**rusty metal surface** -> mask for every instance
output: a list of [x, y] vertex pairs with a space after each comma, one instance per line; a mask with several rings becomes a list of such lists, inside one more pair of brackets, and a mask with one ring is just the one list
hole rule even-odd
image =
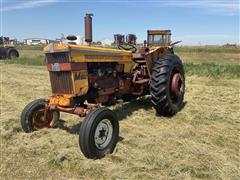
[[69, 53], [67, 52], [56, 52], [54, 53], [47, 53], [45, 54], [46, 58], [48, 64], [57, 63], [66, 63], [70, 62], [69, 55]]
[[82, 107], [79, 107], [69, 108], [53, 105], [48, 105], [50, 110], [53, 111], [58, 111], [74, 114], [79, 115], [81, 117], [85, 117], [91, 110], [99, 107], [99, 104], [95, 104], [91, 105], [92, 104], [87, 104]]
[[85, 27], [85, 41], [89, 43], [93, 42], [92, 41], [92, 18], [93, 14], [86, 14], [85, 19], [84, 17]]
[[131, 75], [130, 73], [126, 75], [129, 76], [125, 79], [120, 80], [119, 83], [119, 93], [122, 94], [132, 94], [130, 93], [134, 91], [134, 87], [132, 81], [132, 77], [130, 77]]
[[43, 108], [43, 109], [38, 110], [33, 113], [32, 118], [32, 124], [34, 129], [39, 130], [51, 127], [55, 122], [54, 121], [53, 123], [54, 119], [53, 111], [48, 110], [47, 108]]
[[139, 52], [139, 53], [143, 58], [147, 52], [149, 52], [150, 49], [147, 47], [141, 47], [138, 52]]
[[[48, 71], [75, 71], [86, 70], [87, 68], [87, 63], [75, 63], [71, 62], [73, 63], [61, 63], [55, 64], [57, 63], [49, 64], [47, 65]], [[55, 66], [58, 65], [58, 69], [57, 67], [58, 70], [57, 70], [53, 67]]]
[[71, 72], [64, 71], [60, 71], [64, 69], [67, 70], [72, 68], [71, 64], [70, 66], [70, 61], [69, 54], [66, 52], [57, 52], [55, 53], [46, 53], [46, 59], [48, 64], [47, 68], [48, 67], [51, 85], [53, 95], [54, 94], [72, 94], [74, 93], [72, 76]]
[[183, 94], [183, 78], [181, 74], [180, 73], [177, 73], [173, 74], [171, 81], [171, 92], [174, 97], [177, 97], [181, 95], [182, 92]]
[[150, 79], [149, 78], [149, 77], [147, 73], [147, 68], [145, 64], [147, 63], [145, 61], [141, 63], [143, 63], [143, 65], [142, 65], [135, 70], [134, 70], [133, 74], [132, 83], [137, 84], [144, 84], [148, 83]]
[[139, 90], [131, 93], [133, 94], [131, 95], [139, 96], [143, 95], [144, 90], [143, 92], [144, 88], [143, 86], [140, 86]]
[[51, 85], [52, 89], [52, 93], [55, 94], [74, 94], [73, 84], [72, 73], [67, 71], [62, 71], [64, 72], [58, 71], [60, 72], [49, 72]]
[[117, 78], [113, 76], [106, 76], [108, 75], [100, 76], [91, 74], [89, 77], [90, 81], [90, 82], [94, 88], [95, 87], [98, 88], [102, 93], [103, 94], [105, 95], [106, 93], [110, 93], [111, 95], [112, 91], [107, 90], [110, 89], [114, 89], [118, 88], [119, 85], [118, 80], [119, 82], [118, 78]]

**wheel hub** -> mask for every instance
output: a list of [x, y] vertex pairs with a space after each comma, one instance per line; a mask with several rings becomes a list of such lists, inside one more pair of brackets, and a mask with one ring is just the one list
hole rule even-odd
[[32, 121], [33, 127], [37, 130], [38, 130], [50, 127], [53, 120], [53, 112], [51, 111], [47, 111], [46, 117], [44, 117], [45, 109], [41, 109], [37, 111], [33, 114]]
[[95, 131], [94, 138], [95, 144], [98, 149], [102, 149], [106, 147], [107, 147], [107, 146], [111, 140], [112, 138], [113, 132], [113, 128], [111, 123], [110, 120], [106, 119], [105, 119], [101, 121], [100, 121]]
[[179, 97], [183, 92], [184, 87], [183, 86], [183, 78], [181, 74], [179, 73], [175, 73], [172, 78], [171, 85], [171, 91], [174, 97]]
[[10, 55], [10, 58], [13, 59], [17, 57], [17, 54], [14, 52], [13, 51]]

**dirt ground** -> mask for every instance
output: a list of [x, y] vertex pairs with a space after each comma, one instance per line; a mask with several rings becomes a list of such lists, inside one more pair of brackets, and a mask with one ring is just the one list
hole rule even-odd
[[215, 79], [203, 77], [191, 76], [186, 78], [186, 86], [185, 105], [184, 109], [172, 118], [167, 118], [156, 116], [155, 111], [152, 107], [148, 96], [127, 104], [123, 104], [112, 107], [120, 120], [120, 140], [113, 154], [109, 155], [101, 160], [87, 160], [80, 151], [78, 143], [78, 132], [82, 119], [76, 116], [61, 113], [61, 119], [56, 128], [27, 134], [22, 131], [20, 125], [20, 114], [25, 105], [36, 98], [47, 97], [51, 94], [48, 73], [45, 67], [37, 66], [12, 65], [0, 63], [1, 69], [1, 98], [0, 135], [1, 147], [0, 179], [107, 179], [111, 178], [118, 179], [193, 179], [197, 178], [216, 179], [240, 179], [239, 161], [240, 163], [239, 152], [240, 143], [239, 139], [240, 107], [239, 99], [240, 79]]

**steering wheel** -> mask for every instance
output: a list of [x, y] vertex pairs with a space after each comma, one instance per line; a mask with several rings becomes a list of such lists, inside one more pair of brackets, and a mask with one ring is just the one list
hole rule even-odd
[[118, 49], [123, 50], [132, 51], [132, 53], [134, 53], [138, 50], [137, 49], [134, 45], [127, 43], [122, 44], [118, 45]]

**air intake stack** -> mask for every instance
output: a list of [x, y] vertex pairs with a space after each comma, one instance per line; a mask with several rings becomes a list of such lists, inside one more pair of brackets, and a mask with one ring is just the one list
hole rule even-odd
[[121, 34], [114, 34], [114, 42], [116, 45], [120, 45], [125, 43], [125, 36]]
[[84, 17], [85, 27], [85, 41], [90, 45], [91, 45], [92, 39], [92, 16], [95, 14], [90, 13], [92, 14], [86, 14], [85, 19]]
[[137, 38], [135, 34], [128, 34], [126, 38], [126, 42], [129, 44], [136, 45], [136, 42]]

